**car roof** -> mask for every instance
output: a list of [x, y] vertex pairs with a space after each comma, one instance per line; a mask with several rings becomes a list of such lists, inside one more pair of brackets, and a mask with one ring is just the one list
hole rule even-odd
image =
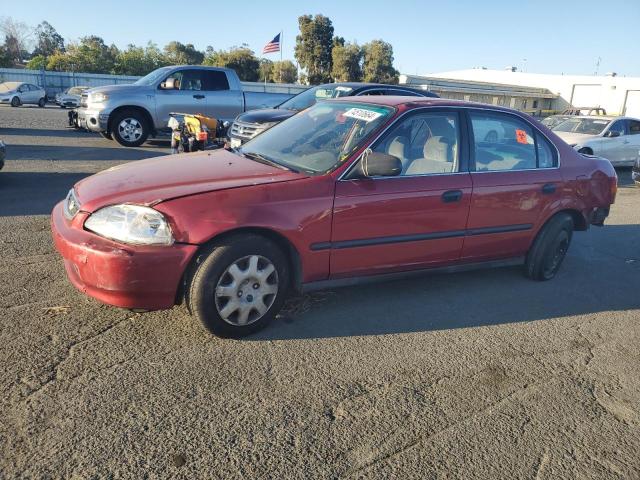
[[435, 93], [428, 90], [421, 89], [414, 86], [391, 84], [378, 83], [356, 82], [336, 82], [334, 83], [329, 83], [318, 85], [318, 87], [326, 88], [339, 87], [346, 87], [354, 89], [355, 91], [367, 88], [391, 88], [414, 91], [414, 92], [423, 93], [426, 95], [435, 95]]
[[482, 103], [458, 100], [430, 97], [413, 97], [390, 95], [383, 95], [379, 96], [343, 97], [326, 101], [343, 102], [354, 102], [366, 104], [371, 104], [395, 107], [399, 107], [404, 105], [413, 107], [417, 106], [450, 107], [472, 107], [485, 108], [489, 107], [493, 110], [498, 110], [508, 112], [513, 112], [513, 109], [492, 105]]

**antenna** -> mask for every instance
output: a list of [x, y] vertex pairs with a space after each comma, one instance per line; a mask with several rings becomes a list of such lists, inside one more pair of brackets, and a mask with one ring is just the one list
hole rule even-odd
[[596, 65], [596, 69], [594, 75], [597, 76], [598, 74], [601, 61], [602, 60], [600, 56], [597, 59]]

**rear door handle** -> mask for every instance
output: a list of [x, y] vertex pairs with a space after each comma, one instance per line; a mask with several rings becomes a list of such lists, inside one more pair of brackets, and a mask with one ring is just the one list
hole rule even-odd
[[449, 203], [456, 202], [460, 201], [464, 193], [460, 190], [450, 190], [445, 192], [444, 192], [441, 197], [442, 201], [445, 203]]
[[204, 95], [200, 94], [195, 94], [194, 93], [193, 98], [200, 99], [204, 99], [205, 97]]
[[543, 194], [551, 194], [555, 193], [556, 189], [556, 185], [551, 183], [548, 183], [543, 186], [541, 190]]

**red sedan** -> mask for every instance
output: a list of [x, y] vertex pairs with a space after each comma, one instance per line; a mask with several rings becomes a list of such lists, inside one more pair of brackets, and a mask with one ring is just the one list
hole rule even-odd
[[557, 273], [575, 230], [586, 230], [590, 224], [602, 225], [616, 196], [616, 174], [609, 161], [577, 153], [548, 129], [515, 110], [448, 100], [401, 97], [366, 97], [322, 102], [261, 134], [238, 150], [195, 153], [140, 161], [112, 168], [78, 182], [52, 213], [53, 236], [72, 283], [82, 291], [106, 303], [132, 309], [166, 309], [185, 299], [190, 309], [215, 335], [241, 337], [262, 327], [277, 314], [289, 292], [445, 267], [449, 270], [485, 264], [523, 263], [526, 276], [536, 280], [549, 280]]

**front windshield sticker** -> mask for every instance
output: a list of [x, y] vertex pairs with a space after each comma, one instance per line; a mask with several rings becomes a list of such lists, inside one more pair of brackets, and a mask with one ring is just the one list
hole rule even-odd
[[351, 108], [344, 113], [343, 116], [353, 118], [358, 120], [362, 120], [368, 123], [378, 118], [383, 114], [378, 112], [364, 109], [360, 108]]

